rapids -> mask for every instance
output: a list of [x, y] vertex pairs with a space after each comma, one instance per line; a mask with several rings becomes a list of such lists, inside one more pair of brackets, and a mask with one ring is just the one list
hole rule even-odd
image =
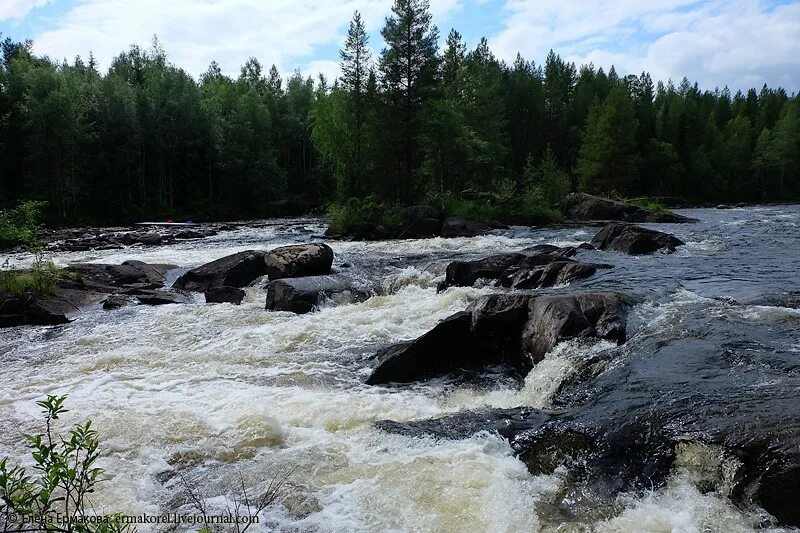
[[[699, 490], [696, 479], [717, 455], [703, 450], [682, 450], [668, 486], [643, 494], [621, 496], [612, 509], [597, 509], [576, 523], [559, 524], [548, 511], [549, 498], [561, 489], [564, 471], [532, 476], [504, 439], [487, 432], [463, 439], [437, 440], [385, 433], [372, 424], [379, 420], [411, 421], [483, 408], [546, 407], [577, 361], [612, 345], [561, 344], [521, 382], [490, 371], [478, 381], [440, 379], [402, 387], [364, 386], [377, 348], [420, 335], [480, 295], [497, 291], [491, 287], [435, 289], [448, 261], [517, 250], [535, 244], [575, 245], [590, 240], [598, 228], [588, 226], [552, 229], [511, 228], [483, 237], [375, 242], [329, 242], [335, 252], [334, 268], [379, 285], [379, 293], [365, 302], [330, 301], [308, 315], [264, 311], [263, 281], [252, 284], [242, 305], [205, 305], [198, 294], [194, 305], [133, 306], [114, 311], [92, 308], [64, 326], [0, 329], [0, 455], [26, 461], [22, 434], [41, 429], [36, 401], [46, 394], [68, 394], [64, 426], [91, 418], [100, 433], [106, 479], [91, 500], [97, 510], [157, 514], [191, 510], [184, 497], [185, 485], [192, 485], [214, 508], [224, 510], [241, 477], [254, 492], [289, 473], [278, 503], [261, 514], [261, 530], [313, 531], [752, 531], [764, 523], [763, 511], [738, 509], [725, 498], [723, 482], [713, 491]], [[648, 302], [637, 308], [632, 319], [646, 325], [647, 335], [679, 335], [685, 329], [699, 330], [711, 343], [725, 344], [728, 333], [719, 323], [740, 322], [738, 342], [767, 343], [781, 363], [800, 357], [800, 311], [786, 308], [747, 304], [765, 296], [799, 291], [800, 209], [799, 205], [724, 210], [702, 209], [680, 211], [700, 223], [647, 225], [674, 234], [688, 243], [673, 254], [632, 257], [609, 252], [586, 252], [581, 259], [615, 266], [568, 288], [605, 288], [649, 294]], [[57, 264], [81, 261], [116, 263], [129, 259], [191, 267], [239, 251], [321, 239], [325, 226], [317, 219], [287, 219], [252, 225], [204, 239], [160, 247], [55, 254]], [[741, 365], [769, 365], [770, 361], [741, 361]], [[25, 257], [10, 257], [11, 263], [25, 264]]]

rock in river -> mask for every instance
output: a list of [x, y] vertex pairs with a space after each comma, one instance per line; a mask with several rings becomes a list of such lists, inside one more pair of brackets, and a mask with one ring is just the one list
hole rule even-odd
[[172, 287], [181, 290], [204, 292], [210, 288], [227, 286], [234, 287], [243, 287], [248, 285], [256, 279], [266, 274], [267, 269], [264, 258], [266, 252], [249, 250], [221, 258], [191, 270], [179, 277]]
[[539, 249], [530, 249], [535, 253], [514, 253], [500, 254], [470, 261], [459, 260], [451, 262], [446, 269], [445, 279], [440, 286], [440, 290], [452, 286], [472, 286], [480, 279], [496, 280], [502, 286], [521, 289], [545, 288], [568, 283], [591, 276], [596, 272], [597, 266], [578, 262], [567, 257], [574, 254], [576, 248], [545, 248], [545, 253], [538, 253]]
[[299, 277], [323, 275], [330, 274], [334, 255], [332, 250], [328, 245], [321, 243], [285, 246], [274, 249], [264, 254], [265, 272], [271, 280]]
[[229, 287], [213, 287], [205, 291], [204, 295], [207, 303], [231, 303], [235, 305], [239, 305], [245, 296], [245, 292], [241, 289], [233, 287]]
[[616, 251], [632, 255], [640, 255], [649, 254], [661, 250], [669, 253], [674, 252], [676, 247], [686, 244], [676, 237], [670, 234], [629, 224], [615, 222], [607, 225], [594, 237], [591, 244], [599, 249]]
[[310, 312], [325, 298], [340, 295], [346, 295], [354, 299], [366, 299], [371, 292], [363, 288], [351, 279], [341, 275], [325, 275], [274, 280], [267, 283], [266, 309], [273, 311], [288, 311], [300, 314]]
[[634, 302], [633, 298], [614, 292], [585, 292], [576, 294], [535, 296], [520, 294], [501, 294], [485, 296], [473, 303], [467, 311], [454, 314], [417, 339], [406, 341], [383, 349], [377, 353], [377, 364], [367, 381], [368, 384], [417, 381], [464, 370], [502, 364], [526, 371], [543, 359], [546, 353], [560, 341], [577, 337], [610, 339], [620, 343], [625, 342], [627, 312]]
[[669, 212], [655, 212], [636, 205], [600, 197], [584, 193], [575, 193], [567, 196], [561, 203], [559, 208], [568, 219], [579, 221], [590, 221], [594, 220], [605, 221], [620, 221], [646, 223], [669, 223], [692, 222], [696, 220]]

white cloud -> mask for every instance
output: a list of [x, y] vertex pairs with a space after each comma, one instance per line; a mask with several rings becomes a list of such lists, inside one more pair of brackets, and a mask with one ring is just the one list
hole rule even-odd
[[10, 19], [20, 19], [26, 15], [35, 8], [43, 5], [52, 0], [3, 0], [0, 3], [0, 21]]
[[[86, 55], [92, 50], [102, 69], [108, 67], [112, 58], [133, 43], [148, 47], [154, 34], [158, 36], [172, 61], [194, 75], [204, 72], [211, 61], [216, 59], [225, 73], [235, 74], [248, 57], [256, 57], [267, 67], [274, 62], [283, 73], [298, 67], [305, 70], [314, 63], [326, 69], [326, 75], [333, 72], [330, 60], [308, 63], [320, 47], [326, 47], [326, 57], [340, 44], [354, 10], [360, 10], [369, 31], [382, 27], [384, 17], [390, 12], [391, 0], [169, 0], [81, 0], [76, 6], [59, 20], [55, 28], [34, 36], [34, 51], [58, 59]], [[460, 7], [459, 0], [433, 0], [431, 8], [435, 17], [443, 17]]]
[[655, 0], [643, 1], [623, 0], [577, 1], [545, 0], [509, 0], [506, 4], [507, 17], [503, 30], [489, 41], [499, 56], [511, 60], [519, 50], [526, 57], [541, 60], [551, 48], [576, 63], [592, 62], [607, 69], [614, 63], [620, 73], [638, 73], [647, 69], [658, 79], [681, 79], [684, 75], [708, 88], [727, 85], [735, 89], [768, 84], [785, 86], [791, 93], [800, 84], [800, 4], [796, 3], [770, 7], [760, 0]]

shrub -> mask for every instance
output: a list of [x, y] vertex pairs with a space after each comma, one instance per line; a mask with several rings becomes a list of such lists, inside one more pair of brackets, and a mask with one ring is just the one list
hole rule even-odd
[[54, 263], [41, 252], [35, 252], [32, 268], [28, 270], [0, 269], [0, 293], [17, 295], [30, 294], [37, 296], [49, 296], [54, 294], [57, 287], [58, 279], [71, 279], [75, 281], [80, 281], [80, 273], [57, 268]]
[[383, 225], [389, 231], [399, 229], [402, 225], [401, 209], [397, 206], [387, 205], [381, 202], [374, 196], [363, 198], [350, 198], [346, 202], [330, 204], [326, 212], [326, 217], [332, 232], [339, 234], [353, 234], [366, 222]]
[[66, 411], [64, 404], [66, 397], [49, 396], [36, 404], [42, 407], [46, 428], [44, 434], [24, 435], [34, 463], [34, 473], [30, 473], [23, 467], [9, 465], [8, 458], [0, 459], [0, 531], [41, 531], [98, 533], [128, 531], [128, 526], [122, 523], [121, 515], [111, 515], [104, 521], [87, 520], [88, 500], [87, 495], [92, 493], [103, 471], [94, 465], [100, 456], [98, 434], [92, 427], [91, 421], [76, 426], [64, 436], [54, 434], [54, 423]]
[[0, 214], [0, 249], [7, 249], [22, 245], [27, 246], [32, 246], [36, 243], [40, 226], [41, 214], [47, 202], [27, 201], [12, 209]]

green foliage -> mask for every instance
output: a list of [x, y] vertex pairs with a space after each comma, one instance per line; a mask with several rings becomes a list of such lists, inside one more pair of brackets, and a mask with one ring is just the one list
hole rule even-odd
[[656, 201], [649, 199], [627, 199], [626, 202], [640, 207], [647, 210], [658, 213], [663, 213], [668, 212], [668, 209], [662, 204]]
[[570, 192], [570, 179], [567, 173], [558, 168], [554, 153], [548, 145], [542, 160], [538, 166], [534, 166], [531, 158], [529, 156], [523, 175], [524, 183], [530, 194], [537, 196], [548, 206], [556, 206]]
[[17, 246], [32, 246], [36, 242], [41, 222], [41, 214], [47, 203], [36, 201], [27, 201], [6, 212], [0, 213], [0, 249], [5, 249]]
[[90, 509], [89, 498], [104, 471], [95, 465], [100, 456], [98, 434], [89, 421], [74, 427], [63, 436], [56, 434], [54, 424], [68, 410], [63, 406], [67, 396], [48, 396], [43, 400], [36, 403], [42, 408], [46, 428], [44, 433], [24, 435], [34, 464], [32, 473], [20, 466], [11, 465], [6, 457], [0, 461], [0, 527], [3, 531], [26, 530], [41, 530], [57, 532], [98, 533], [127, 531], [129, 527], [122, 523], [121, 515], [111, 515], [104, 521], [87, 520]]
[[[336, 219], [359, 220], [359, 209], [346, 206], [350, 198], [378, 197], [380, 203], [414, 205], [426, 198], [456, 198], [462, 212], [499, 208], [492, 196], [505, 195], [508, 182], [515, 184], [516, 204], [553, 206], [568, 189], [581, 188], [593, 193], [646, 197], [676, 196], [692, 201], [800, 200], [800, 100], [780, 88], [731, 93], [728, 89], [707, 91], [683, 78], [679, 84], [654, 82], [648, 73], [621, 76], [612, 65], [609, 70], [570, 63], [551, 50], [542, 64], [518, 56], [511, 65], [497, 59], [483, 39], [470, 51], [458, 31], [451, 31], [441, 54], [428, 0], [396, 0], [380, 32], [384, 42], [377, 62], [371, 62], [368, 35], [375, 32], [355, 13], [341, 53], [341, 80], [314, 82], [296, 72], [284, 80], [276, 68], [266, 68], [254, 57], [245, 62], [238, 77], [226, 77], [215, 62], [198, 81], [170, 62], [157, 40], [149, 50], [133, 46], [114, 59], [105, 75], [78, 58], [72, 65], [33, 55], [31, 42], [5, 41], [0, 74], [0, 203], [34, 198], [46, 200], [45, 221], [60, 224], [131, 222], [143, 218], [250, 218], [312, 211], [335, 201]], [[0, 248], [26, 243], [26, 233], [0, 219]], [[523, 207], [506, 204], [505, 216], [519, 215]]]
[[363, 199], [351, 198], [343, 203], [333, 203], [328, 206], [326, 217], [331, 231], [335, 234], [354, 234], [367, 222], [374, 223], [383, 226], [385, 230], [392, 231], [400, 229], [403, 223], [399, 207], [381, 203], [374, 195]]
[[581, 186], [585, 191], [604, 192], [622, 189], [630, 185], [635, 172], [635, 135], [638, 124], [629, 95], [624, 87], [618, 86], [613, 88], [609, 95], [601, 105], [595, 105], [590, 112], [577, 164], [576, 171], [580, 179]]

